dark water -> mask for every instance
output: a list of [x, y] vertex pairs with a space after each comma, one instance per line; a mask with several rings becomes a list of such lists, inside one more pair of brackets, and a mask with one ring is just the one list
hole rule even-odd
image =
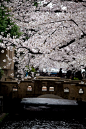
[[1, 128], [0, 129], [86, 129], [86, 118], [64, 118], [60, 116], [60, 119], [58, 115], [57, 115], [54, 117], [50, 116], [52, 117], [48, 116], [50, 117], [43, 117], [40, 113], [40, 117], [36, 116], [35, 117], [33, 113], [33, 116], [29, 116], [29, 115], [25, 117], [25, 116], [23, 117], [22, 115], [22, 117], [18, 115], [14, 116], [13, 114], [13, 116], [9, 116], [5, 119], [1, 125]]

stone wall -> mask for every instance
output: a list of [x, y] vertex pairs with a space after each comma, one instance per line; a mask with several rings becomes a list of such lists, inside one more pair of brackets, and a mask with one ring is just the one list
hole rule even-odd
[[62, 98], [72, 99], [76, 100], [80, 100], [81, 99], [86, 101], [86, 85], [77, 83], [76, 84], [72, 83], [64, 83], [63, 85], [63, 89], [68, 88], [69, 90], [69, 92], [64, 93], [64, 97]]
[[[57, 82], [56, 80], [36, 80], [34, 84], [35, 90], [35, 96], [37, 96], [45, 94], [52, 94], [57, 95], [63, 97], [63, 91], [62, 93], [63, 86], [61, 82]], [[46, 91], [43, 90], [42, 92], [42, 89], [45, 85]], [[53, 88], [54, 86], [54, 90], [51, 89], [50, 91], [50, 87], [52, 87]]]
[[3, 98], [13, 99], [14, 98], [18, 98], [20, 99], [30, 97], [38, 97], [40, 95], [48, 94], [52, 94], [57, 95], [65, 99], [78, 100], [76, 99], [80, 100], [81, 99], [86, 101], [86, 85], [84, 84], [79, 84], [80, 81], [64, 81], [56, 80], [50, 79], [52, 80], [44, 79], [38, 79], [36, 80], [31, 80], [23, 81], [18, 85], [16, 81], [1, 81], [0, 88], [0, 95], [4, 97]]

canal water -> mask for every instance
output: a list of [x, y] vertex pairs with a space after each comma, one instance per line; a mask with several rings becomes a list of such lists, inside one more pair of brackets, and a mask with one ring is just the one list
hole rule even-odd
[[14, 115], [8, 115], [8, 117], [4, 120], [0, 126], [2, 127], [0, 129], [86, 129], [86, 120], [85, 116], [84, 118], [82, 117], [76, 118], [72, 118], [66, 117], [68, 118], [63, 118], [61, 115], [60, 117], [57, 115], [53, 116], [53, 117], [51, 116], [47, 117], [46, 114], [43, 116], [41, 114], [38, 116], [36, 115], [35, 117], [33, 113], [32, 117], [31, 115], [24, 116], [23, 118], [23, 116], [19, 116], [18, 114]]

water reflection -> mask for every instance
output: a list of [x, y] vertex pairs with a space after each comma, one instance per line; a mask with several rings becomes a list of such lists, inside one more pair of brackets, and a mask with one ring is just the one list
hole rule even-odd
[[9, 119], [5, 121], [1, 127], [1, 129], [86, 129], [86, 121], [85, 117], [82, 121], [82, 118], [81, 120], [69, 119], [57, 120], [52, 118], [52, 119], [41, 118], [37, 118], [29, 119], [31, 118], [21, 119], [15, 119], [9, 118]]

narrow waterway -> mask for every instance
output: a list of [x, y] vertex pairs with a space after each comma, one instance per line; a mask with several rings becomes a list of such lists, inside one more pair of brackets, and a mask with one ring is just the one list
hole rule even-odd
[[64, 118], [60, 116], [60, 119], [58, 115], [55, 115], [55, 117], [53, 116], [54, 117], [50, 116], [52, 117], [47, 117], [45, 113], [45, 117], [40, 114], [39, 116], [34, 116], [34, 114], [31, 116], [26, 116], [22, 117], [24, 116], [15, 115], [11, 116], [13, 115], [10, 116], [10, 115], [2, 122], [1, 127], [0, 129], [86, 129], [86, 120], [85, 116], [84, 118]]

